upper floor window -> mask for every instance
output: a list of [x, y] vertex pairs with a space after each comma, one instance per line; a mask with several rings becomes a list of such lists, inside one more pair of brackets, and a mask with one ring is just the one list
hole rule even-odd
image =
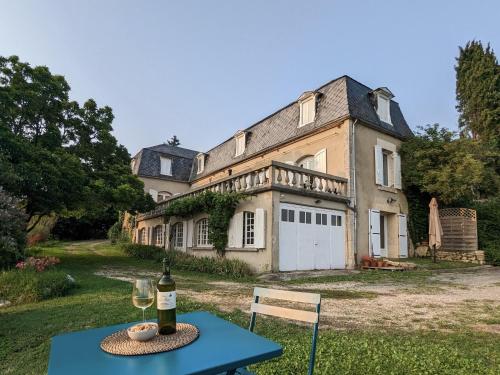
[[160, 174], [162, 175], [166, 175], [171, 176], [172, 174], [172, 160], [169, 158], [164, 157], [160, 157], [160, 163], [161, 167]]
[[374, 104], [376, 107], [377, 114], [380, 120], [384, 122], [392, 125], [390, 111], [390, 104], [391, 100], [394, 96], [390, 90], [386, 87], [382, 87], [377, 89], [373, 91], [373, 95], [375, 95], [376, 102]]
[[208, 238], [208, 219], [205, 218], [200, 220], [197, 223], [196, 230], [197, 246], [207, 246], [211, 245]]
[[401, 189], [401, 163], [400, 156], [396, 151], [396, 146], [387, 142], [379, 140], [379, 144], [375, 145], [375, 184], [388, 187], [393, 187], [397, 189]]
[[299, 123], [299, 127], [310, 123], [315, 120], [316, 110], [316, 95], [313, 93], [307, 93], [302, 95], [299, 99], [300, 111]]
[[172, 196], [173, 195], [169, 192], [165, 191], [161, 191], [157, 193], [157, 201], [160, 202], [165, 200]]
[[196, 158], [197, 166], [197, 174], [199, 174], [203, 172], [204, 170], [205, 159], [205, 155], [203, 154], [198, 154]]
[[297, 165], [302, 168], [314, 170], [315, 168], [315, 160], [314, 156], [310, 155], [303, 157], [297, 161]]
[[172, 226], [171, 232], [171, 243], [172, 247], [177, 248], [183, 248], [184, 226], [182, 222], [178, 222]]
[[239, 156], [243, 154], [245, 150], [246, 146], [246, 133], [244, 132], [238, 132], [235, 136], [235, 156]]
[[243, 217], [243, 245], [246, 247], [253, 247], [255, 244], [255, 215], [253, 212], [249, 212], [245, 211]]

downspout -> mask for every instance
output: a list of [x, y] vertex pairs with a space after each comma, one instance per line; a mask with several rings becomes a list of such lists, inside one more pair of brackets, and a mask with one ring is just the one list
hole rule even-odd
[[350, 149], [350, 164], [351, 176], [350, 180], [351, 188], [350, 187], [351, 194], [351, 198], [349, 207], [353, 212], [353, 227], [354, 231], [352, 245], [353, 243], [355, 266], [358, 266], [358, 260], [357, 237], [357, 206], [356, 183], [356, 153], [355, 130], [358, 119], [355, 119], [351, 126]]

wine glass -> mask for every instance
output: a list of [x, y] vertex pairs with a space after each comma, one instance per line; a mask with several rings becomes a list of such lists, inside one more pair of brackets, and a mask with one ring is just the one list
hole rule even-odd
[[142, 309], [143, 315], [143, 322], [145, 322], [145, 309], [149, 307], [153, 304], [154, 300], [154, 289], [152, 281], [149, 279], [135, 279], [133, 283], [132, 301], [135, 307]]

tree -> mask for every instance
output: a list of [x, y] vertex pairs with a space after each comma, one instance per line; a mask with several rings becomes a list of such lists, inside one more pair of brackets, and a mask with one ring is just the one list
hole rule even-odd
[[18, 260], [22, 259], [26, 242], [25, 229], [25, 222], [26, 218], [24, 213], [18, 207], [19, 201], [0, 188], [0, 270], [3, 269], [9, 268], [15, 264]]
[[458, 202], [469, 201], [494, 195], [499, 191], [500, 179], [495, 170], [492, 161], [495, 155], [484, 149], [478, 141], [466, 138], [458, 138], [455, 133], [445, 128], [441, 128], [437, 123], [432, 126], [420, 127], [415, 136], [402, 144], [401, 152], [403, 167], [403, 183], [406, 188], [416, 187], [421, 191], [439, 198], [444, 204], [452, 204]]
[[463, 134], [482, 141], [492, 143], [496, 148], [500, 147], [500, 69], [496, 56], [488, 44], [485, 49], [480, 41], [473, 40], [467, 43], [464, 48], [460, 47], [460, 51], [455, 68], [456, 72], [456, 87], [457, 109], [459, 113], [459, 126]]
[[170, 146], [174, 146], [176, 147], [180, 145], [180, 141], [177, 137], [176, 135], [173, 135], [171, 139], [167, 141], [167, 144]]
[[150, 196], [144, 193], [142, 182], [132, 175], [129, 167], [130, 157], [125, 147], [119, 145], [111, 133], [114, 116], [110, 107], [100, 107], [90, 98], [81, 107], [77, 102], [68, 100], [70, 88], [63, 76], [54, 75], [45, 67], [33, 67], [14, 56], [6, 58], [0, 56], [0, 185], [20, 199], [30, 219], [34, 216], [39, 217], [53, 213], [70, 217], [102, 221], [103, 214], [115, 218], [118, 210], [129, 210], [133, 212], [150, 209], [154, 204]]

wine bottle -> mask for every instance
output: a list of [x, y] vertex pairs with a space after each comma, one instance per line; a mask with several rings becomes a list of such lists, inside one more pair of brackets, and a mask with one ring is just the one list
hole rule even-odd
[[167, 259], [163, 258], [163, 274], [157, 285], [157, 310], [158, 318], [159, 334], [165, 335], [175, 333], [176, 331], [176, 287], [175, 282], [170, 275], [170, 268], [167, 264]]

